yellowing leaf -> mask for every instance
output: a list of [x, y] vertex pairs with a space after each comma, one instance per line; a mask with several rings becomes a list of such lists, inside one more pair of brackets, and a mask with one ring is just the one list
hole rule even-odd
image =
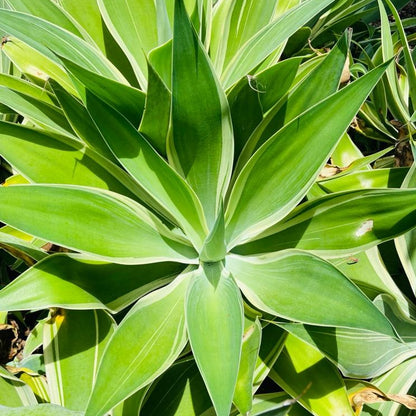
[[410, 409], [416, 409], [416, 397], [410, 395], [400, 394], [391, 394], [385, 393], [378, 389], [374, 387], [366, 387], [350, 395], [350, 401], [356, 415], [360, 414], [364, 404], [370, 404], [379, 402], [392, 401], [398, 403]]

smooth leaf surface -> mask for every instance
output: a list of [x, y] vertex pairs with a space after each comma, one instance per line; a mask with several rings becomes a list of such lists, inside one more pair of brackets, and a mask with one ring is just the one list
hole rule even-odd
[[416, 316], [416, 307], [406, 298], [393, 279], [387, 270], [377, 246], [363, 252], [341, 258], [330, 260], [337, 268], [351, 280], [358, 285], [363, 292], [372, 300], [376, 298], [379, 294], [387, 293], [395, 298], [399, 303], [402, 310], [406, 312], [408, 316]]
[[173, 134], [169, 156], [173, 159], [174, 165], [195, 191], [202, 204], [209, 228], [213, 225], [217, 217], [219, 208], [230, 178], [233, 158], [232, 126], [229, 108], [225, 94], [220, 86], [205, 50], [197, 36], [188, 17], [182, 0], [176, 0], [173, 45], [172, 106], [172, 124]]
[[[298, 84], [289, 90], [287, 98], [285, 97], [280, 101], [275, 101], [269, 111], [250, 137], [240, 156], [236, 170], [239, 172], [253, 154], [263, 143], [284, 126], [311, 107], [337, 91], [349, 48], [350, 36], [346, 31], [340, 38], [338, 42], [319, 64]], [[276, 89], [280, 90], [280, 84], [278, 84]], [[293, 73], [291, 78], [293, 79], [296, 73]], [[294, 60], [285, 60], [286, 63]]]
[[139, 130], [148, 140], [160, 155], [166, 156], [166, 143], [168, 135], [170, 121], [171, 99], [171, 93], [159, 74], [156, 71], [148, 61], [148, 87], [146, 97], [146, 104], [145, 109]]
[[[85, 187], [46, 185], [15, 185], [17, 186], [0, 188], [0, 217], [2, 221], [19, 229], [23, 229], [33, 235], [63, 246], [89, 254], [95, 255], [98, 259], [128, 264], [137, 264], [161, 261], [195, 262], [196, 254], [193, 249], [182, 242], [177, 235], [165, 228], [159, 220], [134, 201], [116, 194]], [[34, 216], [38, 221], [33, 221]], [[54, 204], [49, 203], [53, 200]]]
[[190, 342], [196, 362], [204, 380], [218, 416], [228, 416], [230, 410], [238, 373], [243, 333], [243, 306], [241, 296], [238, 287], [229, 272], [219, 263], [205, 263], [197, 271], [187, 293], [186, 308], [186, 320]]
[[69, 410], [57, 405], [51, 404], [40, 404], [36, 405], [20, 407], [12, 407], [14, 408], [0, 406], [0, 414], [7, 416], [22, 416], [23, 414], [29, 416], [83, 416], [83, 412]]
[[41, 128], [65, 135], [73, 136], [74, 134], [69, 124], [63, 114], [61, 109], [55, 106], [36, 99], [24, 94], [2, 86], [0, 86], [0, 90], [1, 102], [11, 108], [15, 111]]
[[249, 75], [243, 78], [231, 88], [227, 95], [230, 108], [233, 125], [235, 149], [234, 159], [236, 160], [241, 152], [250, 136], [263, 119], [263, 113], [265, 113], [279, 101], [287, 92], [291, 86], [300, 63], [300, 58], [294, 58], [285, 60], [253, 76]]
[[152, 147], [148, 142], [125, 118], [92, 94], [87, 93], [87, 107], [100, 132], [115, 156], [126, 170], [132, 175], [143, 190], [143, 200], [158, 211], [175, 219], [194, 243], [198, 250], [201, 246], [206, 233], [206, 227], [202, 210], [199, 201], [190, 187]]
[[65, 115], [73, 130], [80, 139], [95, 151], [114, 163], [118, 164], [117, 160], [111, 152], [92, 119], [85, 106], [75, 97], [70, 94], [62, 87], [57, 83], [53, 81], [49, 81], [55, 95]]
[[0, 151], [3, 157], [26, 178], [33, 182], [44, 183], [57, 183], [90, 186], [109, 190], [133, 197], [141, 191], [137, 185], [124, 171], [85, 146], [80, 142], [74, 139], [48, 134], [13, 123], [0, 122]]
[[242, 414], [246, 414], [250, 412], [252, 408], [254, 375], [256, 368], [257, 360], [261, 342], [262, 330], [260, 322], [257, 318], [255, 319], [249, 318], [245, 315], [244, 324], [244, 330], [242, 346], [240, 363], [236, 387], [234, 392], [233, 403]]
[[[226, 214], [226, 232], [230, 248], [249, 239], [280, 220], [297, 205], [310, 187], [338, 141], [344, 133], [359, 107], [384, 72], [385, 66], [376, 69], [310, 109], [288, 124], [266, 142], [253, 156], [243, 169], [237, 179], [230, 196]], [[337, 118], [332, 116], [337, 111]]]
[[95, 261], [83, 256], [75, 255], [57, 254], [49, 257], [23, 273], [9, 285], [0, 292], [0, 309], [11, 311], [29, 308], [33, 310], [57, 307], [71, 309], [108, 309], [112, 312], [117, 312], [148, 292], [169, 282], [183, 270], [184, 266], [179, 263], [159, 263], [148, 265], [122, 265]]
[[102, 16], [108, 28], [128, 58], [133, 68], [137, 78], [143, 89], [146, 89], [147, 83], [146, 77], [147, 73], [146, 56], [149, 51], [158, 45], [157, 16], [156, 2], [153, 0], [126, 0], [115, 2], [111, 0], [99, 0], [98, 3]]
[[364, 171], [353, 172], [347, 175], [339, 177], [334, 177], [319, 182], [319, 187], [328, 193], [371, 188], [399, 188], [401, 185], [408, 171], [408, 168], [389, 168], [375, 169]]
[[310, 345], [291, 335], [286, 338], [285, 347], [279, 356], [269, 376], [280, 386], [293, 397], [294, 397], [314, 415], [325, 416], [353, 416], [354, 413], [349, 402], [345, 385], [336, 367], [321, 353]]
[[185, 294], [193, 272], [182, 275], [169, 285], [152, 293], [141, 299], [137, 303], [123, 320], [111, 340], [105, 352], [98, 371], [96, 383], [85, 414], [87, 416], [100, 416], [128, 397], [133, 393], [144, 387], [169, 368], [185, 346], [187, 341], [184, 311]]
[[279, 323], [280, 326], [295, 336], [301, 339], [323, 352], [342, 372], [345, 377], [371, 378], [384, 373], [409, 358], [415, 356], [414, 344], [406, 344], [393, 337], [380, 334], [364, 330], [328, 327], [322, 327], [298, 324], [287, 324]]
[[241, 77], [248, 73], [259, 64], [282, 43], [290, 36], [322, 10], [333, 2], [333, 0], [323, 0], [318, 3], [314, 1], [309, 0], [291, 9], [276, 20], [264, 27], [250, 39], [240, 48], [223, 72], [222, 81], [225, 88], [229, 87], [233, 84]]
[[[28, 264], [32, 263], [30, 259], [34, 260], [39, 261], [48, 256], [45, 252], [29, 242], [26, 241], [4, 232], [0, 231], [0, 246], [13, 254], [18, 254], [21, 259], [20, 256], [25, 255], [24, 259]], [[13, 249], [17, 252], [13, 253]]]
[[303, 204], [293, 211], [284, 222], [263, 233], [268, 234], [273, 230], [274, 234], [259, 239], [235, 249], [239, 254], [246, 254], [270, 252], [290, 248], [297, 248], [307, 250], [311, 250], [320, 255], [336, 257], [364, 250], [404, 233], [416, 226], [416, 212], [414, 205], [416, 198], [416, 190], [387, 189], [381, 190], [360, 190], [348, 192], [336, 193]]
[[[247, 299], [256, 307], [268, 313], [295, 321], [326, 326], [335, 326], [365, 329], [394, 337], [394, 332], [389, 322], [362, 293], [359, 289], [332, 265], [309, 253], [295, 250], [288, 250], [270, 255], [247, 257], [232, 255], [227, 256], [226, 267], [231, 272]], [[311, 308], [311, 304], [317, 307]]]
[[284, 346], [285, 340], [287, 336], [287, 332], [275, 325], [267, 324], [262, 330], [261, 344], [254, 372], [253, 387], [253, 391], [256, 392], [266, 378], [281, 352]]
[[19, 39], [59, 64], [59, 60], [53, 53], [78, 63], [81, 66], [106, 77], [123, 82], [125, 82], [124, 78], [107, 59], [103, 55], [90, 45], [75, 35], [59, 27], [39, 18], [23, 13], [2, 9], [0, 9], [0, 28], [6, 33]]
[[142, 414], [149, 416], [158, 416], [162, 414], [165, 416], [180, 416], [184, 415], [193, 416], [201, 416], [206, 410], [211, 408], [212, 404], [203, 380], [199, 372], [198, 368], [193, 360], [188, 360], [183, 362], [175, 364], [163, 374], [153, 387], [147, 398], [142, 410]]
[[[35, 16], [54, 24], [68, 31], [81, 38], [83, 38], [86, 33], [82, 29], [79, 24], [75, 21], [71, 17], [67, 12], [52, 1], [34, 0], [6, 0], [13, 10]], [[84, 40], [89, 40], [84, 38]]]
[[2, 406], [10, 406], [14, 407], [35, 405], [37, 401], [30, 387], [2, 367], [0, 367], [0, 415], [2, 411]]
[[79, 81], [75, 84], [85, 104], [86, 98], [86, 90], [90, 91], [122, 114], [136, 127], [138, 126], [143, 114], [145, 102], [145, 94], [140, 90], [124, 84], [119, 81], [98, 74], [83, 67], [72, 61], [61, 57], [67, 69], [74, 79]]
[[[29, 79], [33, 79], [38, 82], [43, 81], [45, 85], [50, 77], [60, 83], [65, 89], [73, 94], [78, 94], [71, 79], [62, 66], [61, 63], [57, 62], [54, 56], [47, 52], [41, 53], [37, 49], [15, 37], [8, 37], [9, 41], [2, 46], [2, 50], [21, 72], [25, 74]], [[30, 60], [26, 59], [30, 55]]]
[[[112, 318], [103, 311], [98, 310], [74, 311], [59, 309], [53, 309], [50, 318], [45, 324], [43, 329], [44, 333], [43, 342], [45, 365], [51, 402], [65, 407], [71, 410], [84, 411], [93, 386], [95, 382], [98, 363], [102, 357], [103, 351], [115, 329], [116, 325]], [[82, 376], [79, 375], [82, 368]]]

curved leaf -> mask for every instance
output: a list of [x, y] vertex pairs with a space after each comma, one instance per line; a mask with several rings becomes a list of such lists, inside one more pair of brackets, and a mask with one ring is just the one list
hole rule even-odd
[[21, 407], [6, 407], [0, 406], [0, 414], [10, 416], [22, 416], [23, 414], [26, 416], [83, 416], [83, 412], [76, 411], [72, 411], [56, 405], [52, 404], [40, 404], [36, 405]]
[[168, 153], [178, 171], [182, 174], [194, 190], [199, 198], [203, 207], [209, 228], [213, 226], [217, 217], [221, 201], [226, 191], [230, 179], [233, 159], [233, 142], [231, 118], [226, 97], [217, 79], [205, 50], [193, 28], [186, 13], [182, 0], [176, 0], [173, 45], [172, 109], [172, 124], [173, 134]]
[[150, 391], [142, 410], [142, 414], [148, 416], [159, 416], [163, 414], [165, 416], [202, 416], [207, 409], [211, 408], [212, 404], [203, 380], [196, 365], [194, 360], [189, 360], [175, 364], [160, 377]]
[[87, 108], [106, 142], [123, 167], [132, 175], [143, 190], [143, 200], [150, 206], [169, 218], [174, 218], [193, 242], [199, 250], [207, 231], [201, 206], [193, 191], [180, 175], [157, 153], [147, 141], [122, 115], [95, 96], [87, 92]]
[[225, 88], [228, 88], [240, 78], [248, 73], [259, 64], [282, 43], [315, 16], [333, 2], [333, 0], [322, 0], [318, 2], [310, 0], [301, 3], [300, 5], [291, 9], [276, 20], [265, 26], [243, 45], [234, 56], [223, 72], [222, 77], [222, 81]]
[[236, 386], [234, 393], [233, 402], [240, 412], [242, 414], [249, 414], [252, 408], [254, 374], [256, 370], [256, 365], [261, 342], [262, 330], [260, 322], [258, 318], [253, 319], [245, 316], [244, 325], [244, 330], [242, 346], [240, 363]]
[[[71, 410], [84, 411], [96, 377], [98, 363], [102, 356], [103, 351], [115, 329], [116, 325], [112, 318], [103, 311], [70, 311], [60, 309], [52, 310], [50, 319], [44, 325], [43, 349], [44, 353], [45, 365], [51, 403], [58, 404]], [[82, 377], [80, 377], [80, 368], [82, 368]]]
[[190, 342], [195, 359], [204, 380], [218, 416], [229, 416], [234, 391], [236, 384], [240, 359], [243, 331], [243, 305], [239, 290], [232, 277], [219, 261], [218, 263], [205, 263], [195, 273], [194, 278], [189, 287], [186, 302], [186, 320]]
[[111, 409], [120, 402], [148, 384], [169, 368], [185, 346], [187, 341], [184, 311], [184, 305], [186, 290], [193, 272], [182, 275], [169, 285], [150, 294], [139, 300], [122, 321], [107, 348], [100, 364], [95, 385], [86, 411], [85, 416], [100, 416]]
[[16, 311], [29, 308], [33, 310], [57, 307], [71, 309], [108, 309], [112, 312], [118, 312], [148, 292], [169, 282], [183, 270], [184, 266], [179, 263], [158, 263], [147, 265], [122, 265], [95, 261], [83, 256], [75, 255], [57, 254], [48, 257], [23, 273], [0, 292], [0, 310]]
[[341, 137], [365, 98], [383, 74], [386, 65], [384, 64], [310, 109], [288, 124], [268, 140], [252, 157], [243, 169], [237, 179], [230, 196], [226, 214], [226, 230], [230, 248], [253, 237], [283, 218], [298, 204], [315, 180], [337, 142]]
[[303, 204], [293, 211], [284, 222], [266, 231], [263, 235], [273, 231], [273, 234], [235, 248], [235, 252], [246, 254], [269, 252], [290, 248], [297, 248], [305, 250], [311, 250], [320, 255], [338, 257], [367, 249], [406, 232], [416, 226], [416, 211], [414, 207], [416, 200], [416, 190], [390, 189], [360, 190], [332, 194]]
[[85, 146], [80, 142], [70, 138], [48, 134], [13, 123], [0, 122], [0, 150], [2, 157], [6, 160], [25, 177], [34, 182], [43, 183], [57, 183], [90, 186], [109, 190], [133, 197], [142, 192], [136, 183], [121, 169]]
[[392, 337], [364, 330], [341, 328], [313, 326], [298, 324], [287, 324], [279, 323], [280, 326], [295, 336], [305, 341], [325, 354], [342, 372], [346, 377], [371, 378], [382, 374], [409, 358], [415, 356], [415, 348], [414, 344], [406, 344]]
[[254, 257], [243, 257], [229, 254], [226, 259], [226, 267], [233, 275], [244, 294], [251, 303], [261, 310], [283, 318], [300, 322], [325, 326], [335, 326], [365, 329], [394, 337], [395, 334], [389, 322], [361, 291], [333, 266], [318, 257], [308, 253], [295, 250], [288, 250], [278, 253]]
[[154, 0], [125, 0], [115, 2], [111, 0], [99, 0], [98, 3], [102, 16], [110, 31], [128, 58], [133, 68], [137, 78], [143, 89], [146, 89], [147, 83], [146, 77], [147, 73], [146, 57], [149, 51], [158, 45], [158, 31], [157, 22], [156, 5]]
[[108, 77], [103, 76], [85, 68], [70, 60], [61, 57], [65, 67], [76, 81], [75, 83], [79, 93], [85, 104], [86, 98], [86, 89], [92, 92], [98, 97], [122, 114], [136, 127], [138, 126], [142, 117], [145, 103], [145, 94], [140, 90]]
[[191, 247], [184, 244], [180, 237], [170, 231], [152, 214], [130, 199], [113, 193], [86, 187], [46, 185], [18, 185], [0, 188], [0, 219], [16, 228], [25, 230], [30, 234], [69, 248], [93, 255], [98, 259], [126, 264], [138, 264], [161, 261], [195, 262], [196, 253]]
[[72, 33], [61, 28], [40, 18], [23, 13], [2, 9], [0, 9], [0, 28], [6, 33], [19, 39], [55, 62], [60, 63], [58, 58], [53, 53], [78, 63], [79, 65], [99, 74], [109, 78], [125, 82], [124, 78], [112, 64], [96, 49]]
[[285, 347], [279, 356], [270, 374], [271, 378], [288, 393], [295, 398], [314, 415], [325, 416], [354, 416], [353, 410], [349, 402], [345, 385], [340, 375], [338, 370], [327, 358], [317, 350], [301, 340], [289, 334], [285, 343]]

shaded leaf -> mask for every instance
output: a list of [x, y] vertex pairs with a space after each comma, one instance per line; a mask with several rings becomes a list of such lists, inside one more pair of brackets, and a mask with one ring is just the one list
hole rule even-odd
[[182, 275], [169, 285], [151, 293], [138, 301], [123, 320], [109, 343], [99, 367], [96, 382], [85, 415], [90, 416], [94, 415], [99, 416], [108, 411], [133, 393], [144, 387], [169, 368], [185, 346], [187, 341], [184, 311], [184, 303], [187, 287], [193, 272]]

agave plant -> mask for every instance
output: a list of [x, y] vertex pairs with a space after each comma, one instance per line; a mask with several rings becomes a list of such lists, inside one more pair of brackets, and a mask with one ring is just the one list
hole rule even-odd
[[[150, 414], [260, 414], [265, 411], [287, 412], [294, 403], [287, 393], [303, 404], [295, 411], [323, 415], [354, 414], [337, 367], [346, 375], [367, 378], [378, 376], [415, 354], [413, 344], [401, 335], [400, 312], [410, 304], [393, 283], [386, 290], [374, 276], [376, 292], [391, 295], [382, 305], [373, 302], [327, 258], [347, 258], [407, 232], [416, 226], [415, 189], [353, 189], [312, 198], [316, 179], [332, 153], [346, 154], [353, 146], [345, 131], [390, 64], [389, 60], [343, 88], [339, 86], [349, 49], [350, 33], [344, 33], [330, 52], [309, 63], [300, 58], [280, 59], [288, 38], [323, 12], [342, 3], [331, 1], [256, 2], [212, 1], [87, 1], [88, 15], [76, 0], [53, 2], [19, 0], [0, 10], [0, 26], [4, 32], [2, 49], [13, 64], [8, 74], [2, 74], [0, 98], [5, 114], [17, 114], [13, 121], [0, 122], [0, 154], [18, 174], [0, 188], [0, 220], [7, 225], [0, 235], [2, 247], [31, 266], [0, 292], [0, 310], [10, 311], [50, 309], [49, 317], [39, 324], [24, 350], [25, 360], [40, 358], [32, 353], [42, 344], [47, 384], [40, 375], [42, 364], [15, 363], [17, 377], [2, 369], [0, 403], [5, 406], [33, 406], [33, 412], [74, 413], [88, 416]], [[252, 397], [268, 375], [285, 391]], [[373, 360], [372, 349], [380, 341], [390, 360]], [[49, 242], [66, 248], [67, 252], [50, 255], [40, 248]], [[359, 342], [362, 355], [351, 353]]]

